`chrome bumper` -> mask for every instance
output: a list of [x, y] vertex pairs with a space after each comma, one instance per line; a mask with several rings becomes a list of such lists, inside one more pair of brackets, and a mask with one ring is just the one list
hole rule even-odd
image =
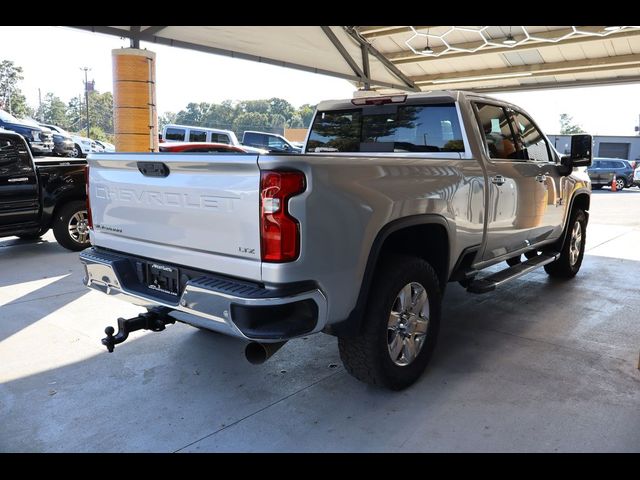
[[[131, 274], [125, 272], [123, 267], [130, 257], [110, 252], [105, 252], [90, 248], [80, 253], [80, 260], [85, 269], [84, 283], [88, 287], [146, 308], [161, 306], [167, 307], [173, 310], [171, 315], [179, 321], [244, 339], [264, 342], [279, 341], [321, 331], [327, 322], [327, 300], [319, 288], [284, 296], [273, 296], [268, 289], [237, 284], [230, 280], [204, 276], [188, 280], [180, 296], [173, 302], [154, 297], [151, 291], [146, 292]], [[270, 337], [245, 334], [234, 320], [234, 307], [249, 307], [247, 311], [258, 311], [254, 307], [277, 307], [304, 301], [312, 300], [317, 307], [317, 316], [315, 326], [309, 331], [286, 337], [281, 335]]]

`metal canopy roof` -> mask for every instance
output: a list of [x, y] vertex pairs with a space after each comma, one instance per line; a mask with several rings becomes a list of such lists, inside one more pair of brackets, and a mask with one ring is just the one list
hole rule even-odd
[[142, 41], [190, 49], [255, 61], [343, 78], [359, 86], [383, 90], [389, 89], [420, 90], [460, 89], [486, 92], [640, 82], [640, 26], [471, 26], [467, 27], [439, 26], [180, 26], [75, 26], [77, 28], [129, 38], [135, 47]]

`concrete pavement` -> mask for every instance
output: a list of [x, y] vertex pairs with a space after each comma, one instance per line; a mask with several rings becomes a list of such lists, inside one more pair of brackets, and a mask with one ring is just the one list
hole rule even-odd
[[617, 193], [594, 192], [587, 238], [587, 253], [580, 274], [571, 282], [552, 281], [542, 269], [519, 279], [493, 293], [479, 296], [468, 294], [457, 284], [449, 284], [445, 296], [441, 337], [431, 364], [416, 386], [396, 394], [363, 385], [344, 372], [333, 336], [317, 335], [290, 342], [264, 365], [254, 367], [244, 360], [242, 342], [180, 324], [170, 326], [162, 333], [135, 333], [111, 355], [99, 344], [105, 325], [115, 325], [116, 316], [133, 316], [142, 310], [84, 288], [78, 256], [59, 247], [50, 232], [39, 243], [0, 238], [0, 452], [205, 452], [214, 451], [275, 452], [568, 451], [640, 451], [640, 372], [637, 368], [640, 345], [640, 190], [632, 189]]

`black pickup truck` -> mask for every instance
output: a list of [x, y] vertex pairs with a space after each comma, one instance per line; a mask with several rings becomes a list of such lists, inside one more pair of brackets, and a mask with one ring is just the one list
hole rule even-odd
[[40, 157], [35, 161], [24, 138], [16, 133], [0, 129], [0, 237], [15, 236], [25, 239], [36, 239], [52, 228], [56, 239], [60, 245], [71, 250], [78, 251], [90, 246], [88, 224], [89, 220], [86, 207], [86, 160], [59, 159]]

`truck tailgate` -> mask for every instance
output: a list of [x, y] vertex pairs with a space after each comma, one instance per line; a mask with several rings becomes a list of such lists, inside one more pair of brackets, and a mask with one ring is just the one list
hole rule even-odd
[[256, 280], [260, 278], [259, 196], [260, 174], [256, 155], [224, 154], [129, 154], [91, 154], [88, 159], [90, 167], [90, 199], [94, 229], [90, 238], [95, 246], [138, 255], [159, 261]]

